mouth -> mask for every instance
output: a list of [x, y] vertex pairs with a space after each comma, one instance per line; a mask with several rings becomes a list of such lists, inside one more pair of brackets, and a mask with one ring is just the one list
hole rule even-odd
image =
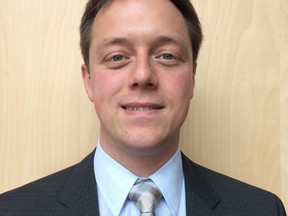
[[159, 110], [164, 108], [164, 106], [156, 104], [141, 104], [135, 103], [137, 104], [129, 104], [121, 106], [122, 108], [123, 109], [127, 111], [148, 111]]
[[162, 108], [160, 107], [134, 107], [126, 106], [122, 106], [123, 109], [129, 111], [143, 111], [158, 110]]

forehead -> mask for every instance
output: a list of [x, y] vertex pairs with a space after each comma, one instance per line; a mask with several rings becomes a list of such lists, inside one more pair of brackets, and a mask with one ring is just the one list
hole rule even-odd
[[99, 11], [93, 23], [92, 36], [92, 41], [99, 42], [111, 38], [119, 37], [122, 38], [131, 38], [136, 37], [147, 38], [171, 35], [173, 38], [177, 38], [184, 41], [189, 47], [190, 41], [187, 26], [181, 13], [170, 0], [113, 0]]

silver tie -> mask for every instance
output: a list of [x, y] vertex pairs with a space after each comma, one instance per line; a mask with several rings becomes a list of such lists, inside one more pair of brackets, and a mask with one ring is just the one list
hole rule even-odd
[[159, 189], [154, 182], [150, 179], [144, 179], [140, 180], [137, 180], [136, 182], [131, 189], [129, 193], [129, 196], [130, 200], [135, 202], [140, 211], [140, 216], [155, 216], [155, 206], [156, 202], [160, 199], [162, 195]]

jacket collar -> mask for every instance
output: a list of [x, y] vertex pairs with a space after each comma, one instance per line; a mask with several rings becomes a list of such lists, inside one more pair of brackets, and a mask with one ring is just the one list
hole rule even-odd
[[93, 161], [95, 150], [90, 154], [78, 164], [74, 166], [74, 168], [64, 184], [65, 186], [61, 192], [58, 197], [59, 202], [66, 206], [68, 210], [67, 215], [99, 215], [98, 199], [97, 192], [97, 188], [94, 174]]
[[186, 203], [186, 209], [187, 215], [214, 215], [213, 211], [220, 202], [220, 198], [208, 181], [205, 176], [201, 173], [200, 168], [182, 153], [182, 159], [184, 174], [185, 181]]
[[[58, 200], [68, 209], [67, 215], [99, 215], [97, 188], [95, 178], [93, 161], [95, 150], [88, 155], [85, 159], [75, 166], [70, 175], [64, 184], [65, 186], [58, 196]], [[187, 215], [213, 215], [213, 211], [221, 200], [200, 170], [198, 166], [194, 163], [182, 153], [182, 159], [185, 181], [186, 203], [186, 209]]]

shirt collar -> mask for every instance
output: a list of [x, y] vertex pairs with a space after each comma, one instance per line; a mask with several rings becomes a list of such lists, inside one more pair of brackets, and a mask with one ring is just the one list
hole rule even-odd
[[168, 162], [157, 171], [149, 177], [159, 188], [172, 214], [173, 215], [177, 215], [179, 209], [180, 203], [181, 198], [182, 186], [184, 183], [183, 168], [182, 166], [181, 153], [179, 149], [178, 148], [176, 152], [173, 156]]
[[136, 176], [120, 164], [115, 161], [109, 156], [105, 153], [101, 147], [99, 140], [98, 143], [94, 159], [94, 168], [97, 185], [98, 189], [100, 192], [105, 202], [113, 215], [119, 215], [128, 195], [131, 188], [137, 179], [137, 176]]
[[[132, 173], [105, 153], [101, 147], [99, 139], [96, 150], [94, 158], [94, 171], [98, 189], [108, 207], [114, 215], [119, 215], [128, 195], [131, 188], [134, 184], [138, 178], [137, 176]], [[179, 208], [181, 197], [182, 185], [184, 182], [181, 154], [180, 150], [178, 149], [171, 159], [163, 166], [153, 174], [149, 178], [153, 180], [155, 184], [159, 187], [166, 202], [173, 215], [177, 214]]]

